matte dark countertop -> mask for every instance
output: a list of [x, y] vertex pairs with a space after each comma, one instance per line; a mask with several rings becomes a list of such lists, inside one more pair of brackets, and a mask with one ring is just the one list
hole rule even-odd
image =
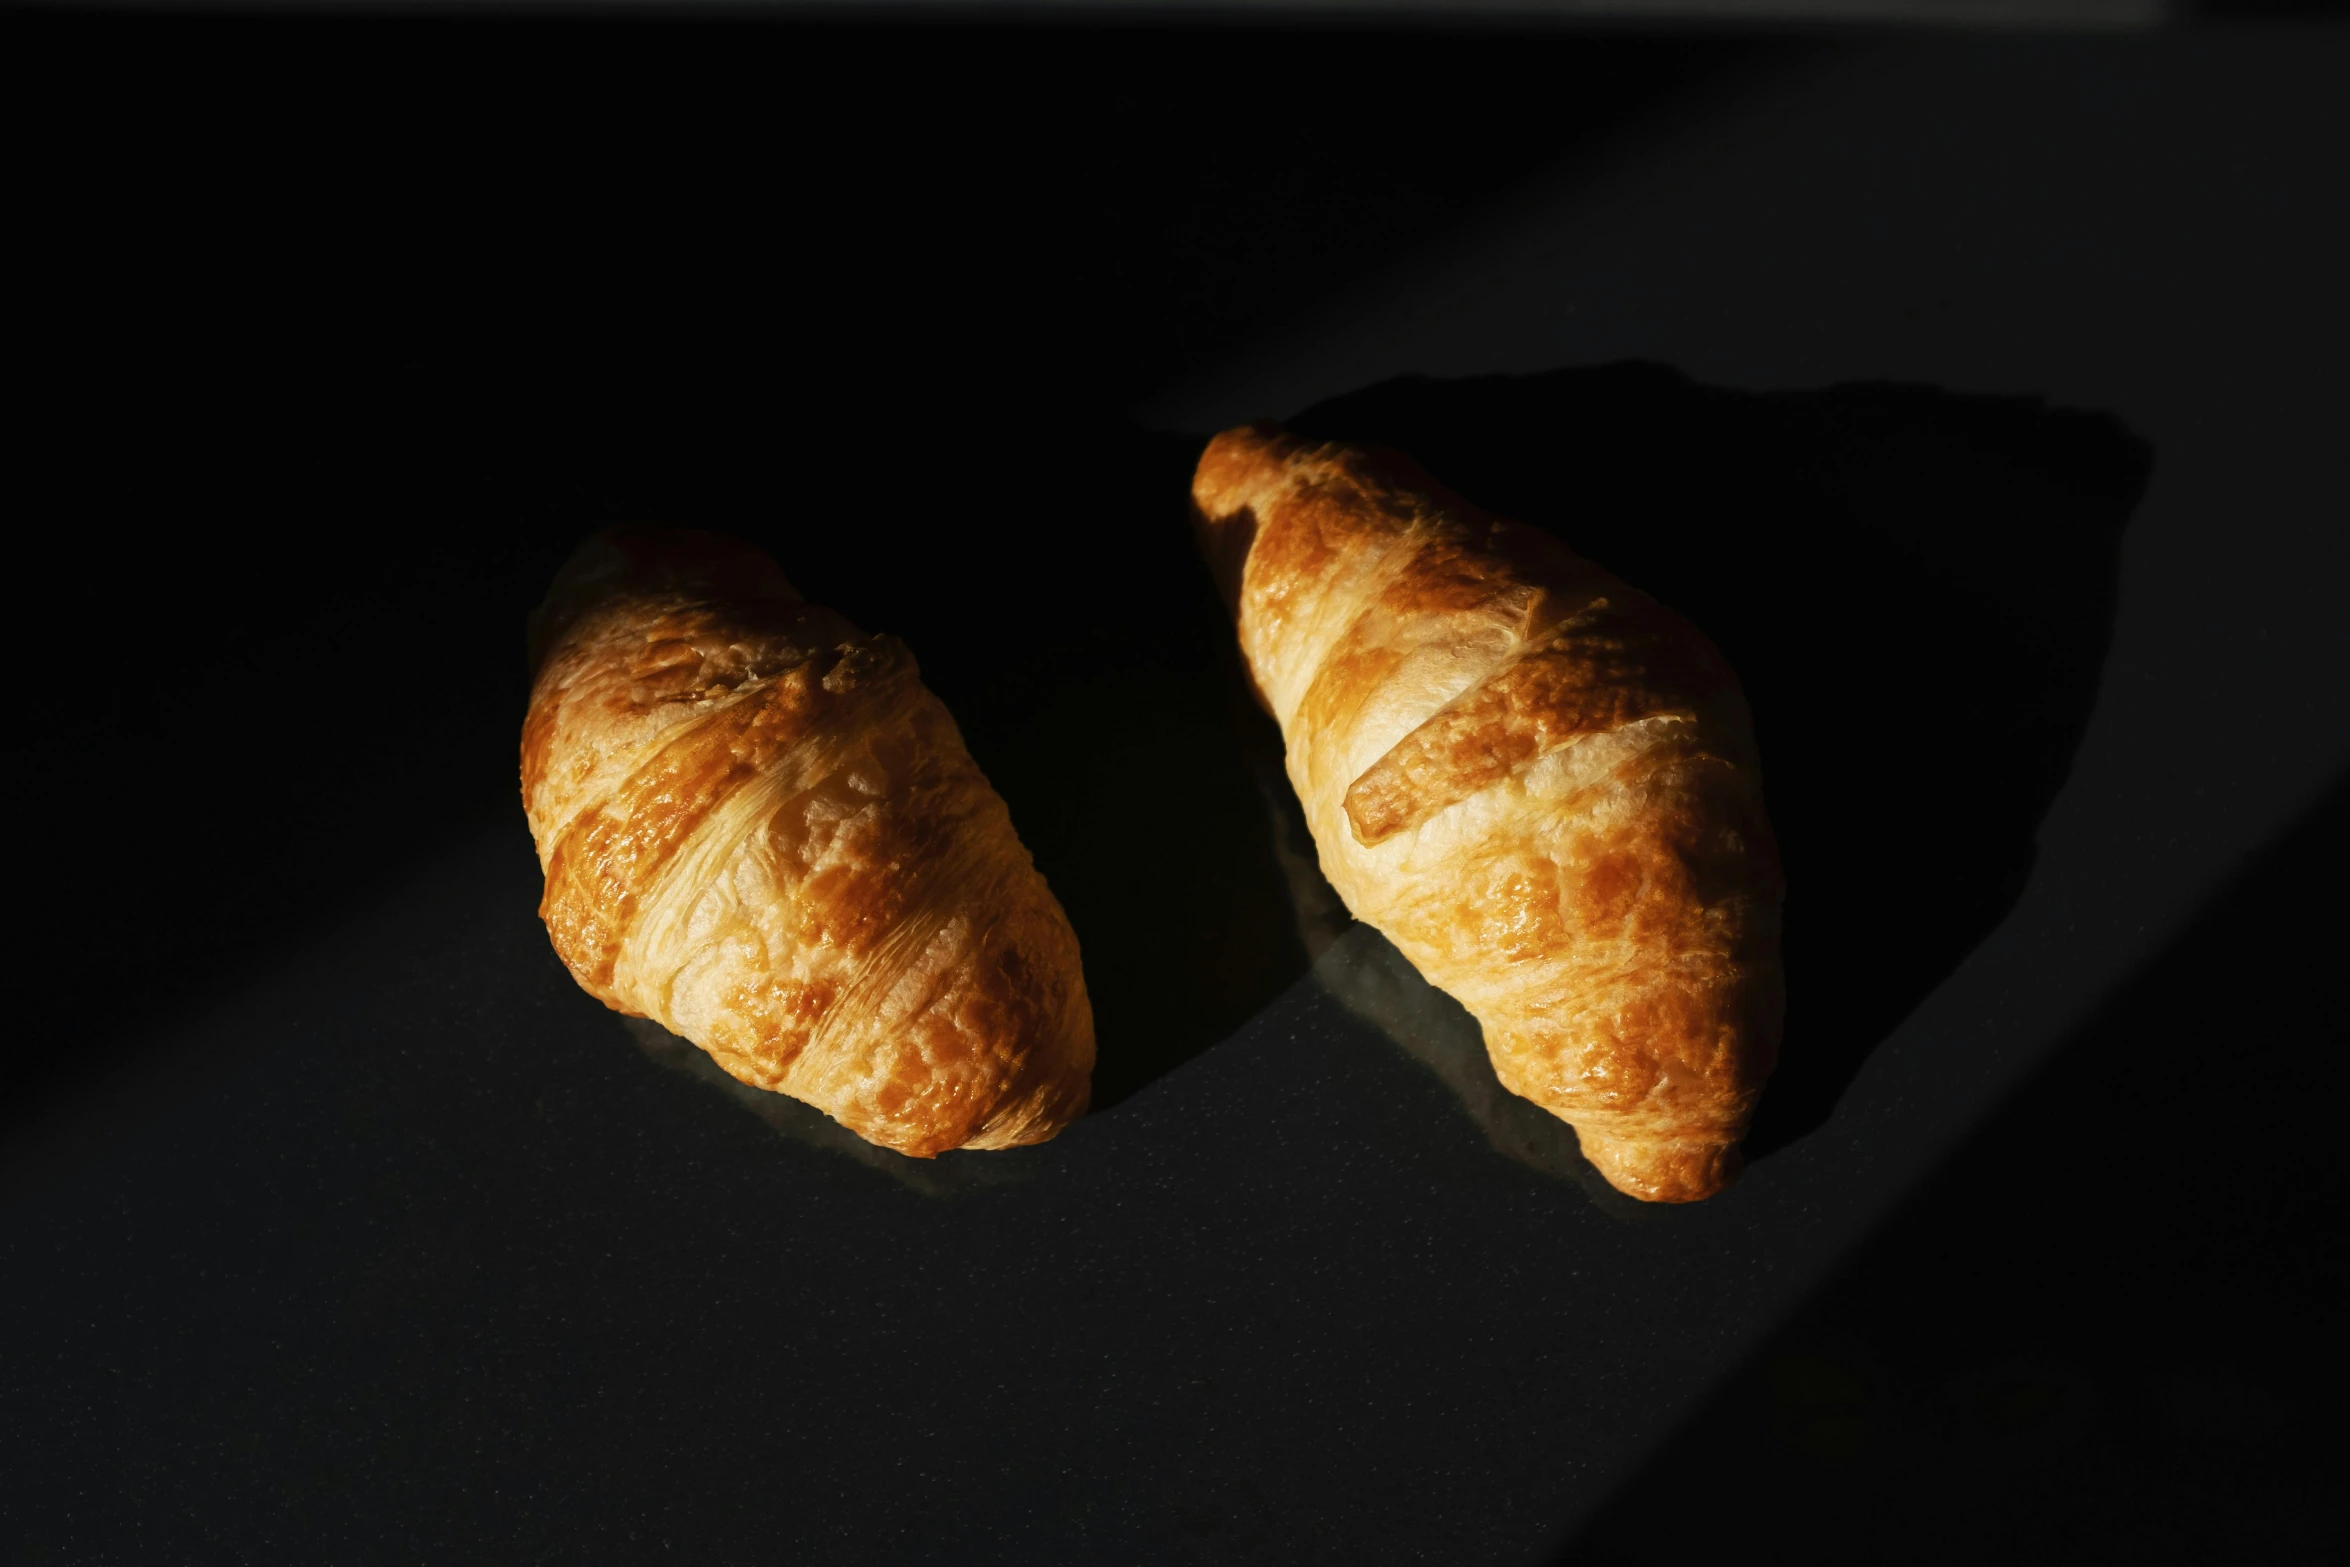
[[[2290, 1559], [2322, 1539], [2343, 1391], [2338, 914], [2346, 802], [2344, 377], [2343, 38], [2313, 31], [1765, 46], [1708, 38], [698, 30], [288, 31], [52, 32], [26, 421], [20, 719], [8, 767], [22, 918], [0, 1225], [0, 1534], [13, 1561], [1677, 1561], [1786, 1544], [1828, 1561]], [[1310, 867], [1181, 513], [1200, 434], [1251, 414], [1407, 446], [1465, 494], [1544, 524], [1700, 621], [1747, 682], [1789, 867], [1790, 1035], [1742, 1183], [1702, 1206], [1648, 1209], [1603, 1189], [1558, 1123], [1498, 1090], [1467, 1017], [1330, 906]], [[909, 641], [1073, 917], [1102, 1029], [1097, 1111], [1042, 1148], [916, 1163], [875, 1151], [580, 994], [547, 948], [514, 778], [523, 614], [576, 537], [617, 516], [731, 526], [769, 547], [809, 595]], [[1214, 113], [1121, 73], [1154, 49], [1249, 90]]]

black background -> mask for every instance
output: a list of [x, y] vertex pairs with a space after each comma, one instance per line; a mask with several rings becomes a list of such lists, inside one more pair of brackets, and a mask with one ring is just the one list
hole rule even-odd
[[[614, 20], [302, 22], [48, 17], [21, 29], [30, 268], [17, 284], [35, 394], [17, 416], [37, 506], [25, 539], [46, 580], [77, 585], [37, 606], [42, 638], [71, 645], [68, 668], [28, 683], [27, 759], [39, 797], [132, 816], [149, 795], [142, 759], [195, 743], [209, 765], [180, 769], [174, 797], [210, 830], [175, 843], [175, 878], [204, 891], [128, 1004], [173, 1006], [244, 953], [369, 892], [368, 879], [462, 823], [504, 819], [506, 802], [449, 770], [507, 754], [524, 687], [519, 656], [481, 628], [519, 622], [572, 542], [606, 522], [655, 516], [757, 536], [813, 598], [910, 640], [942, 695], [1081, 673], [1070, 646], [1129, 638], [1135, 595], [1188, 607], [1187, 635], [1221, 640], [1185, 544], [1091, 510], [1131, 505], [1129, 405], [1609, 125], [1790, 53], [1789, 44], [1627, 39], [1593, 52], [1493, 37], [817, 28]], [[54, 877], [55, 925], [77, 930], [115, 905], [111, 875]], [[117, 972], [117, 953], [76, 939], [42, 955], [72, 994]], [[1025, 737], [970, 736], [998, 785], [1018, 795]], [[1171, 442], [1146, 488], [1180, 499], [1189, 453]], [[341, 846], [354, 816], [378, 824], [361, 866]], [[1125, 687], [1112, 706], [1166, 710], [1166, 693]], [[875, 569], [911, 550], [930, 563], [918, 574]], [[957, 661], [950, 646], [976, 638], [996, 651]], [[23, 1071], [66, 1065], [36, 1046]]]
[[[2233, 883], [1594, 1517], [1622, 1453], [1676, 1367], [1736, 1351], [1708, 1266], [1770, 1255], [1746, 1191], [1679, 1223], [1541, 1174], [1540, 1128], [1462, 1117], [1441, 1083], [1302, 973], [1329, 933], [1294, 920], [1260, 724], [1239, 701], [1218, 609], [1180, 531], [1190, 440], [1141, 431], [1125, 411], [1565, 159], [1597, 164], [1827, 46], [1778, 37], [1313, 32], [294, 22], [41, 16], [11, 22], [20, 404], [10, 420], [19, 668], [7, 772], [20, 914], [8, 1059], [7, 1529], [35, 1560], [787, 1559], [1536, 1560], [1572, 1544], [1576, 1559], [1673, 1561], [1781, 1543], [1827, 1559], [2267, 1559], [2310, 1546], [2339, 1404], [2341, 1019], [2319, 904], [2342, 864], [2339, 794]], [[910, 641], [1078, 924], [1102, 1027], [1101, 1113], [1046, 1149], [909, 1170], [771, 1105], [764, 1125], [678, 1053], [630, 1036], [573, 990], [546, 950], [512, 781], [523, 615], [572, 541], [604, 521], [651, 516], [738, 529], [768, 545], [808, 594]], [[2113, 416], [1907, 385], [1757, 398], [1637, 364], [1466, 386], [1397, 385], [1322, 407], [1300, 424], [1408, 445], [1469, 494], [1547, 520], [1714, 631], [1753, 691], [1790, 867], [1794, 1047], [1755, 1141], [1762, 1164], [1827, 1123], [1870, 1050], [2009, 912], [2096, 696], [2125, 528], [2163, 454]], [[1974, 752], [1841, 731], [1839, 713], [1925, 693], [2006, 737]], [[1930, 864], [1887, 857], [1905, 814], [1955, 824]], [[1834, 782], [1866, 764], [1904, 781], [1858, 819]], [[1587, 1325], [1573, 1302], [1639, 1296], [1631, 1323]]]

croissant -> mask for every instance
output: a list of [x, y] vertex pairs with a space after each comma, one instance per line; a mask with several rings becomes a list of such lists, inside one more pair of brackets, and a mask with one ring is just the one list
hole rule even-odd
[[920, 1158], [957, 1148], [997, 1149], [1047, 1140], [1087, 1107], [1094, 1031], [1074, 933], [943, 705], [922, 683], [908, 649], [801, 599], [774, 563], [748, 545], [710, 533], [617, 531], [589, 540], [562, 569], [530, 626], [534, 680], [521, 746], [522, 796], [546, 881], [541, 913], [559, 957], [590, 995], [692, 1040], [737, 1080], [811, 1103], [871, 1142]]
[[1354, 915], [1381, 930], [1428, 980], [1457, 997], [1479, 1021], [1499, 1081], [1574, 1125], [1586, 1158], [1619, 1190], [1655, 1202], [1700, 1200], [1736, 1178], [1743, 1134], [1775, 1059], [1784, 1002], [1778, 943], [1782, 885], [1744, 698], [1728, 665], [1695, 628], [1540, 531], [1485, 515], [1398, 454], [1306, 442], [1268, 423], [1217, 435], [1198, 462], [1191, 498], [1202, 545], [1236, 615], [1240, 647], [1258, 696], [1283, 729], [1287, 773], [1305, 808], [1323, 871]]

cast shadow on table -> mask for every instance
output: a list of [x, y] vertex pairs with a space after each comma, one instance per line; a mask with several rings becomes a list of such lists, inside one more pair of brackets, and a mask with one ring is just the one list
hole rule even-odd
[[[1290, 422], [1303, 433], [1395, 445], [1472, 500], [1546, 528], [1695, 620], [1738, 668], [1754, 707], [1768, 795], [1788, 871], [1789, 1034], [1748, 1150], [1763, 1156], [1822, 1124], [1865, 1057], [2008, 912], [2030, 868], [2037, 824], [2062, 781], [2091, 709], [2112, 620], [2119, 536], [2148, 476], [2148, 449], [2108, 417], [1923, 387], [1866, 385], [1767, 396], [1705, 387], [1661, 366], [1619, 365], [1455, 382], [1405, 378], [1321, 404]], [[767, 541], [810, 595], [907, 640], [999, 792], [1079, 935], [1100, 1038], [1094, 1106], [1105, 1111], [1230, 1035], [1307, 971], [1446, 1081], [1499, 1152], [1612, 1197], [1579, 1156], [1571, 1129], [1500, 1088], [1465, 1012], [1432, 990], [1371, 932], [1354, 929], [1319, 871], [1281, 768], [1279, 734], [1245, 694], [1230, 628], [1190, 539], [1184, 503], [1198, 439], [1063, 432], [1049, 486], [1025, 487], [993, 515], [969, 499], [968, 467], [951, 451], [906, 478], [896, 506], [955, 519], [920, 538], [924, 570], [877, 574], [872, 535], [824, 529]]]
[[1301, 433], [1398, 447], [1473, 502], [1542, 527], [1685, 615], [1713, 639], [1739, 673], [1754, 712], [1768, 802], [1786, 869], [1787, 1028], [1781, 1058], [1748, 1142], [1749, 1157], [1765, 1156], [1822, 1125], [1870, 1053], [2012, 909], [2033, 863], [2037, 827], [2065, 778], [2094, 704], [2115, 610], [2120, 537], [2150, 477], [2151, 449], [2108, 415], [2051, 409], [2037, 399], [1959, 395], [1920, 385], [1864, 384], [1764, 395], [1702, 386], [1661, 365], [1621, 365], [1449, 382], [1410, 377], [1330, 400], [1289, 422]]
[[786, 1138], [881, 1173], [908, 1190], [925, 1197], [950, 1197], [1012, 1184], [1035, 1168], [1018, 1154], [949, 1155], [937, 1160], [914, 1159], [871, 1143], [811, 1105], [780, 1093], [762, 1090], [733, 1078], [704, 1050], [647, 1018], [620, 1016], [616, 1020], [649, 1060], [703, 1083], [738, 1104]]

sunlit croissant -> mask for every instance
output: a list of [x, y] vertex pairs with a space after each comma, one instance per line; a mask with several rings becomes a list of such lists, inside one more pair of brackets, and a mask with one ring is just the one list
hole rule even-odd
[[1240, 644], [1260, 697], [1283, 727], [1289, 776], [1305, 807], [1325, 874], [1349, 907], [1480, 1020], [1499, 1080], [1575, 1125], [1586, 1156], [1618, 1189], [1652, 1201], [1698, 1200], [1735, 1178], [1743, 1135], [1775, 1056], [1784, 1001], [1779, 960], [1781, 881], [1743, 696], [1721, 656], [1686, 622], [1536, 530], [1489, 517], [1395, 455], [1305, 442], [1267, 424], [1220, 434], [1200, 458], [1192, 493], [1203, 544], [1236, 611]]
[[1085, 1110], [1094, 1055], [1092, 1019], [1074, 934], [944, 707], [924, 685], [905, 646], [802, 600], [771, 560], [716, 534], [621, 531], [591, 539], [563, 569], [532, 623], [533, 690], [520, 753], [524, 801], [546, 879], [542, 915], [559, 956], [591, 995], [694, 1041], [737, 1079], [811, 1103], [872, 1142], [923, 1158], [956, 1148], [1002, 1148], [1046, 1140]]

